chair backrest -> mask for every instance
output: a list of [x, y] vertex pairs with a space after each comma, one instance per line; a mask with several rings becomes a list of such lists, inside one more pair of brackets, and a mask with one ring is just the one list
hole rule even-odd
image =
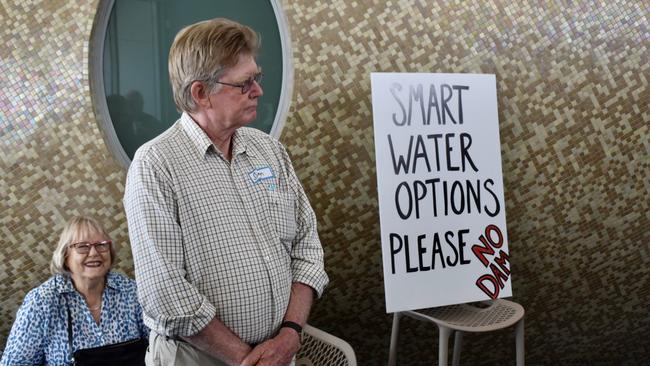
[[303, 330], [302, 344], [296, 358], [296, 366], [357, 366], [356, 357], [352, 348], [347, 342], [337, 337], [306, 324]]

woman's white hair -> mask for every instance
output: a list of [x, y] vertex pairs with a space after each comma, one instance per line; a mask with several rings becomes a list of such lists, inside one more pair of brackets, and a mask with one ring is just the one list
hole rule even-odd
[[[57, 274], [70, 275], [69, 269], [65, 263], [67, 255], [67, 251], [70, 244], [82, 241], [87, 238], [97, 233], [107, 240], [111, 239], [101, 225], [94, 218], [83, 216], [75, 216], [67, 222], [62, 232], [55, 250], [54, 251], [50, 265], [50, 270], [52, 274]], [[110, 245], [111, 267], [116, 263], [116, 253], [114, 245]]]

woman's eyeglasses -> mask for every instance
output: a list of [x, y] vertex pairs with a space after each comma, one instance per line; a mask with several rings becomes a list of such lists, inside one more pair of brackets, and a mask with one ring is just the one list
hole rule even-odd
[[110, 240], [101, 241], [93, 243], [85, 242], [74, 243], [69, 245], [69, 247], [74, 248], [78, 254], [88, 254], [91, 250], [92, 247], [95, 247], [96, 251], [100, 253], [108, 252], [112, 243]]
[[228, 83], [224, 82], [216, 81], [217, 84], [227, 85], [228, 86], [241, 88], [242, 94], [246, 94], [250, 91], [255, 81], [258, 85], [261, 84], [263, 73], [259, 72], [243, 82], [238, 84], [232, 83]]

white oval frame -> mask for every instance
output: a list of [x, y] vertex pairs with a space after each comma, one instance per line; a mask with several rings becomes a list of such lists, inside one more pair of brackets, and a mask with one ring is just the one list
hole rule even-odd
[[[120, 143], [110, 116], [106, 99], [103, 74], [103, 56], [104, 44], [110, 13], [116, 0], [100, 0], [97, 8], [97, 12], [93, 24], [88, 51], [88, 63], [90, 91], [93, 107], [100, 129], [103, 133], [107, 146], [122, 167], [128, 168], [131, 161]], [[270, 0], [278, 26], [282, 51], [282, 81], [280, 95], [277, 108], [270, 135], [279, 138], [288, 114], [291, 102], [294, 78], [293, 69], [293, 59], [289, 26], [279, 0]]]

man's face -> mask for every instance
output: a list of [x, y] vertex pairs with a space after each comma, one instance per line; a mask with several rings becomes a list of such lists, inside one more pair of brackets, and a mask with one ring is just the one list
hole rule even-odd
[[[218, 91], [210, 95], [210, 102], [212, 106], [212, 120], [227, 128], [244, 126], [254, 121], [257, 115], [257, 110], [258, 98], [264, 94], [261, 86], [257, 82], [253, 82], [251, 88], [244, 94], [242, 94], [242, 88], [226, 85], [222, 85]], [[231, 84], [243, 84], [245, 81], [254, 76], [260, 71], [257, 64], [252, 56], [242, 56], [236, 65], [226, 70], [218, 81]]]

